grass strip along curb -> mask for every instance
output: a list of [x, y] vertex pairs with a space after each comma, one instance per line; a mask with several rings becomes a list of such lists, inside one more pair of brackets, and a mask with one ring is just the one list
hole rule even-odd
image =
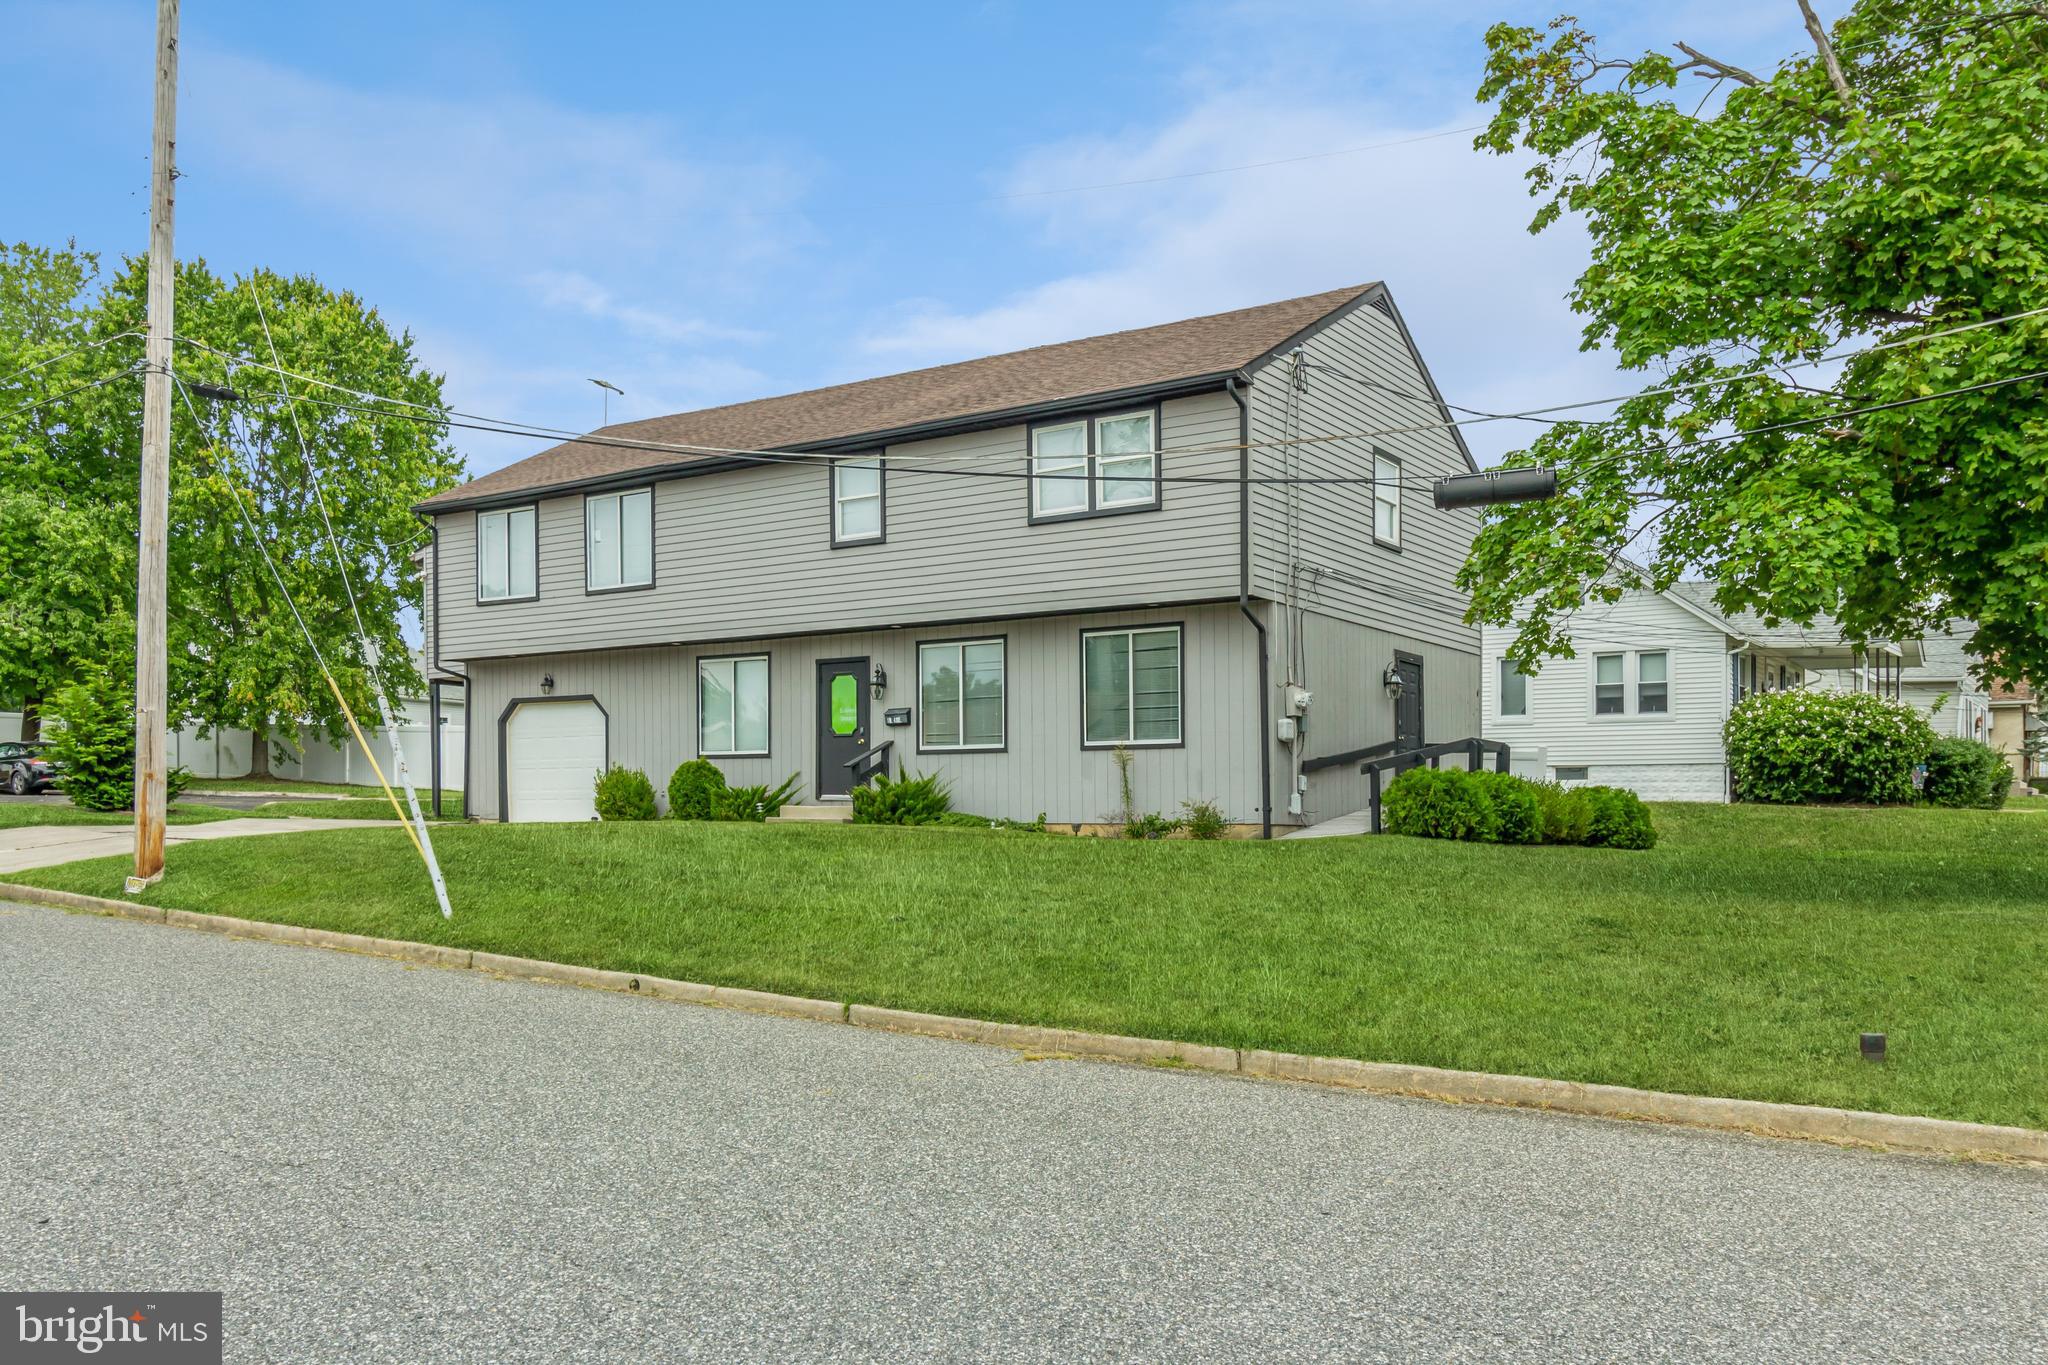
[[690, 982], [442, 946], [163, 908], [24, 885], [0, 883], [0, 897], [56, 908], [177, 926], [235, 937], [332, 949], [435, 966], [860, 1027], [995, 1045], [1034, 1054], [1098, 1058], [1324, 1085], [1459, 1103], [1482, 1103], [1606, 1118], [1639, 1120], [1972, 1159], [2011, 1159], [2048, 1163], [2048, 1131], [1915, 1116], [1642, 1090], [1629, 1087], [1128, 1037], [1060, 1028], [984, 1021]]

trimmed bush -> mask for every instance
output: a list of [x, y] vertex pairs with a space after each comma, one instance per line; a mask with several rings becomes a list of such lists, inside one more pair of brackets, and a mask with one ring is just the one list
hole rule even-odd
[[1543, 817], [1541, 801], [1532, 783], [1512, 774], [1480, 770], [1472, 775], [1486, 794], [1494, 816], [1494, 840], [1508, 844], [1535, 844], [1543, 841]]
[[1581, 789], [1567, 789], [1557, 782], [1546, 781], [1528, 783], [1539, 804], [1541, 824], [1541, 841], [1550, 844], [1577, 845], [1587, 841], [1592, 815], [1591, 804]]
[[1589, 814], [1588, 826], [1584, 841], [1588, 846], [1641, 850], [1654, 847], [1657, 836], [1647, 808], [1634, 791], [1623, 788], [1596, 786], [1577, 789], [1574, 794], [1584, 798]]
[[1387, 832], [1418, 837], [1486, 842], [1495, 837], [1496, 821], [1488, 788], [1472, 773], [1461, 770], [1417, 767], [1400, 774], [1385, 793], [1382, 803], [1382, 824]]
[[1996, 809], [2003, 806], [2011, 788], [2012, 772], [2001, 749], [1972, 739], [1950, 738], [1935, 741], [1928, 754], [1922, 796], [1928, 803], [1942, 806]]
[[1724, 726], [1724, 741], [1738, 800], [1790, 804], [1830, 802], [1906, 803], [1914, 799], [1913, 772], [1934, 747], [1935, 735], [1923, 715], [1908, 706], [1866, 693], [1797, 690], [1753, 695], [1736, 706]]
[[130, 808], [133, 804], [135, 751], [132, 692], [99, 664], [82, 665], [77, 681], [58, 690], [48, 701], [45, 714], [55, 721], [47, 735], [50, 758], [64, 768], [61, 788], [76, 806], [93, 811], [116, 811]]
[[650, 821], [658, 818], [654, 790], [646, 775], [638, 770], [614, 765], [599, 775], [595, 784], [595, 804], [598, 817], [601, 821]]
[[[798, 789], [798, 774], [793, 774], [772, 790], [765, 785], [725, 788], [718, 793], [713, 819], [760, 823], [777, 814], [791, 800]], [[672, 815], [674, 799], [671, 795]]]
[[855, 788], [852, 793], [853, 823], [899, 825], [919, 825], [937, 823], [950, 809], [950, 794], [936, 773], [918, 776], [907, 770], [902, 778], [893, 780], [884, 773], [877, 773], [872, 785]]
[[708, 759], [698, 758], [681, 763], [671, 776], [667, 790], [670, 818], [707, 820], [715, 818], [728, 788], [722, 771]]

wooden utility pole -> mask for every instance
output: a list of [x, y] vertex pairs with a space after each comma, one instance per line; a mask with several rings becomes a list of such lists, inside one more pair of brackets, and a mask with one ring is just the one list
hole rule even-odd
[[166, 538], [167, 534], [175, 257], [173, 247], [178, 0], [158, 0], [149, 256], [148, 261], [146, 365], [141, 456], [136, 659], [135, 864], [131, 890], [160, 878], [164, 868], [167, 710]]

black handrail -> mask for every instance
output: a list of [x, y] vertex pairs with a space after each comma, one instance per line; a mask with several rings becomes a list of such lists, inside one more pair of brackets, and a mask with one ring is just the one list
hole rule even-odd
[[1393, 740], [1363, 748], [1330, 755], [1305, 759], [1301, 765], [1301, 772], [1307, 773], [1360, 761], [1367, 760], [1398, 751], [1401, 741]]
[[851, 785], [855, 787], [863, 785], [877, 771], [886, 773], [888, 766], [888, 756], [894, 744], [894, 740], [885, 740], [843, 764], [852, 775]]
[[1496, 771], [1507, 773], [1510, 765], [1510, 748], [1505, 742], [1474, 737], [1399, 751], [1389, 756], [1362, 762], [1360, 771], [1370, 778], [1371, 832], [1382, 833], [1381, 773], [1392, 770], [1396, 775], [1427, 762], [1432, 767], [1438, 767], [1440, 757], [1463, 753], [1469, 771], [1480, 771], [1483, 754], [1494, 754]]

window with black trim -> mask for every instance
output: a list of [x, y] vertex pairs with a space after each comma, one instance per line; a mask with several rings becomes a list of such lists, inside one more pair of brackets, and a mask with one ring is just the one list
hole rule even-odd
[[1178, 744], [1182, 733], [1182, 632], [1179, 626], [1088, 631], [1082, 634], [1083, 700], [1083, 743], [1088, 746]]
[[885, 537], [883, 461], [878, 457], [836, 460], [832, 466], [833, 538], [834, 546], [881, 541]]
[[537, 597], [536, 507], [528, 507], [478, 512], [476, 520], [476, 591], [479, 602], [516, 600]]
[[1401, 543], [1402, 524], [1401, 482], [1401, 462], [1395, 458], [1375, 451], [1373, 480], [1374, 538], [1379, 542], [1397, 548]]
[[700, 756], [767, 756], [770, 746], [770, 697], [769, 658], [763, 655], [698, 658], [698, 752]]
[[991, 750], [1005, 747], [1006, 648], [1004, 639], [927, 642], [919, 645], [920, 748], [928, 750]]
[[652, 585], [653, 577], [652, 490], [586, 496], [586, 589], [593, 592]]
[[1034, 520], [1093, 513], [1146, 510], [1159, 507], [1158, 434], [1156, 412], [1150, 409], [1040, 425], [1030, 429], [1031, 511]]

